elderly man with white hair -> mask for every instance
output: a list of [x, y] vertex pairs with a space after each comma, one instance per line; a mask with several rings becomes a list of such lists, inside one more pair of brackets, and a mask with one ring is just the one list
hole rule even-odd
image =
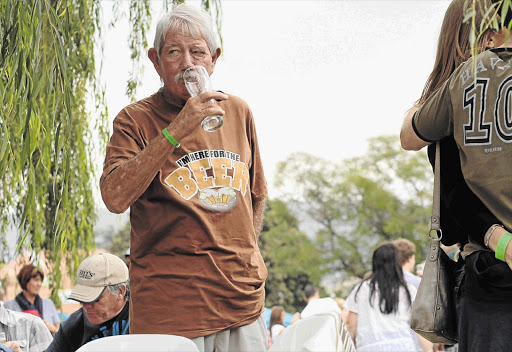
[[108, 336], [124, 335], [129, 333], [129, 286], [128, 269], [123, 260], [116, 256], [108, 253], [99, 253], [88, 257], [80, 265], [77, 271], [77, 282], [69, 298], [80, 302], [83, 306], [62, 323], [53, 341], [45, 352], [74, 352], [83, 345], [91, 341]]
[[[266, 326], [262, 314], [264, 307], [264, 282], [268, 274], [258, 246], [258, 241], [267, 190], [252, 113], [246, 103], [238, 97], [217, 91], [206, 91], [192, 98], [184, 85], [183, 74], [191, 66], [202, 66], [211, 76], [221, 52], [210, 15], [196, 7], [180, 4], [159, 21], [153, 46], [148, 54], [164, 86], [156, 93], [124, 108], [115, 118], [113, 134], [108, 145], [100, 186], [104, 202], [112, 212], [121, 213], [130, 208], [131, 233], [130, 238], [130, 281], [131, 285], [130, 332], [179, 335], [192, 339], [201, 351], [264, 351], [267, 346]], [[207, 132], [200, 126], [203, 118], [216, 115], [224, 116], [224, 125], [214, 132]]]

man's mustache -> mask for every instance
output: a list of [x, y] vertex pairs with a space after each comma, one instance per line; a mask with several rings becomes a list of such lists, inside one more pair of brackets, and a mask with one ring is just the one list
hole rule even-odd
[[175, 82], [177, 83], [181, 80], [183, 80], [183, 72], [176, 74], [175, 77]]

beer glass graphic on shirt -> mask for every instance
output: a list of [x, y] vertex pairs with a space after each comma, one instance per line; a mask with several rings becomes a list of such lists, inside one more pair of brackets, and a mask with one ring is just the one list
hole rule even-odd
[[228, 210], [233, 206], [236, 200], [236, 192], [233, 188], [229, 187], [223, 187], [218, 189], [211, 188], [207, 188], [200, 191], [199, 199], [209, 208], [215, 210], [219, 210], [223, 211]]

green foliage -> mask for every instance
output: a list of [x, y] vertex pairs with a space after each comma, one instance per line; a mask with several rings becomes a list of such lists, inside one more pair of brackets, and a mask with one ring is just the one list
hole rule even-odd
[[222, 27], [222, 11], [221, 0], [201, 0], [202, 7], [207, 11], [209, 12], [211, 16], [215, 19], [215, 23], [219, 37], [221, 47], [223, 46]]
[[323, 274], [322, 263], [319, 252], [309, 238], [298, 229], [298, 221], [288, 210], [286, 204], [278, 200], [272, 200], [268, 202], [262, 230], [259, 241], [261, 251], [269, 273], [266, 283], [266, 306], [280, 305], [290, 312], [301, 311], [305, 305], [303, 299], [303, 289], [306, 284], [311, 283], [318, 285]]
[[129, 36], [128, 42], [131, 53], [131, 57], [133, 64], [130, 73], [130, 77], [127, 82], [126, 94], [132, 101], [136, 101], [136, 88], [142, 83], [143, 69], [141, 62], [142, 58], [146, 58], [146, 54], [148, 46], [147, 37], [147, 32], [151, 23], [150, 0], [130, 0], [129, 19], [129, 23], [133, 26]]
[[[396, 136], [384, 136], [370, 140], [368, 154], [339, 163], [335, 163], [302, 153], [296, 153], [277, 166], [276, 186], [298, 217], [315, 228], [316, 243], [331, 274], [341, 278], [349, 276], [362, 277], [370, 268], [371, 253], [377, 244], [401, 237], [407, 238], [418, 244], [421, 249], [426, 237], [431, 200], [431, 185], [432, 173], [425, 154], [421, 153], [408, 153], [401, 149]], [[422, 254], [418, 253], [417, 257], [421, 260]]]
[[[512, 0], [502, 0], [492, 3], [479, 0], [466, 0], [463, 22], [471, 24], [470, 34], [469, 38], [471, 45], [471, 52], [473, 57], [476, 57], [478, 53], [478, 44], [485, 32], [489, 29], [496, 31], [500, 31], [503, 27], [507, 28], [509, 32], [506, 37], [506, 40], [508, 40], [512, 26], [512, 22], [508, 23], [505, 23], [506, 16], [512, 9]], [[480, 26], [475, 25], [477, 17], [481, 17], [482, 19]], [[476, 78], [476, 61], [474, 61], [473, 66]], [[490, 6], [486, 6], [488, 3]]]
[[[0, 192], [0, 229], [5, 234], [8, 224], [16, 224], [19, 230], [18, 241], [18, 251], [27, 248], [36, 253], [43, 249], [50, 264], [57, 263], [64, 257], [75, 266], [85, 254], [78, 249], [89, 250], [93, 247], [93, 227], [95, 220], [94, 201], [92, 192], [94, 180], [94, 147], [106, 140], [106, 109], [102, 99], [103, 91], [97, 87], [94, 54], [94, 36], [98, 27], [97, 13], [99, 2], [83, 0], [73, 2], [2, 0], [0, 4], [0, 126], [0, 172], [3, 176]], [[61, 285], [60, 270], [53, 270], [51, 280], [54, 288]], [[91, 101], [96, 111], [90, 111]], [[96, 113], [96, 119], [91, 119], [92, 112]]]
[[[40, 252], [44, 251], [50, 268], [57, 268], [63, 259], [68, 263], [70, 272], [74, 272], [77, 265], [94, 247], [94, 226], [96, 219], [95, 200], [92, 193], [97, 186], [98, 165], [94, 165], [93, 161], [102, 159], [108, 136], [106, 104], [104, 100], [105, 92], [100, 86], [95, 57], [95, 44], [100, 38], [101, 5], [99, 0], [30, 0], [0, 0], [0, 172], [2, 179], [0, 186], [0, 233], [6, 233], [9, 226], [15, 225], [18, 230], [17, 253], [28, 249], [37, 260]], [[149, 0], [131, 0], [129, 17], [132, 29], [128, 42], [132, 51], [133, 69], [128, 81], [127, 94], [133, 99], [142, 74], [139, 63], [148, 46], [146, 39], [151, 19]], [[53, 291], [52, 298], [58, 303], [57, 289], [62, 286], [61, 270], [52, 270], [49, 277]], [[217, 26], [220, 30], [220, 0], [202, 1], [202, 7], [216, 11]], [[4, 235], [2, 248], [6, 253], [6, 240]], [[119, 6], [118, 0], [113, 6]]]

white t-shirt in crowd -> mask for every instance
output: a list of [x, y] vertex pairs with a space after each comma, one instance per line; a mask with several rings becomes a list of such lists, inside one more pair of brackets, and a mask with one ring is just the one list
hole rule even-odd
[[332, 312], [339, 314], [341, 314], [341, 310], [339, 306], [335, 300], [331, 298], [327, 297], [328, 298], [323, 298], [315, 299], [311, 300], [304, 309], [301, 314], [301, 318], [306, 318], [313, 315]]
[[421, 281], [421, 277], [418, 276], [411, 273], [407, 271], [403, 270], [403, 272], [404, 278], [406, 282], [413, 285], [417, 290], [419, 287], [419, 285]]
[[271, 331], [271, 337], [273, 342], [277, 342], [276, 341], [279, 337], [279, 335], [281, 332], [285, 327], [285, 326], [280, 324], [276, 324], [272, 326]]
[[[405, 288], [401, 287], [399, 294], [399, 303], [398, 312], [389, 314], [385, 314], [380, 311], [379, 304], [379, 295], [378, 291], [374, 294], [372, 302], [373, 306], [369, 303], [370, 288], [368, 280], [363, 282], [361, 287], [357, 295], [357, 302], [355, 295], [359, 285], [354, 288], [343, 306], [352, 312], [357, 313], [356, 344], [358, 352], [372, 351], [376, 351], [380, 352], [385, 351], [404, 351], [409, 352], [417, 350], [415, 342], [411, 333], [410, 322], [411, 305], [408, 304]], [[407, 284], [412, 302], [416, 295], [416, 289], [413, 285]]]

